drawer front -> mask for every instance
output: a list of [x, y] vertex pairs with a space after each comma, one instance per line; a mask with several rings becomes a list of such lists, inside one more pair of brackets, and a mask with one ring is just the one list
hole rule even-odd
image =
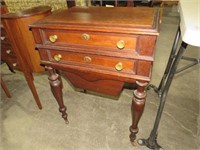
[[2, 27], [1, 29], [1, 38], [0, 36], [1, 43], [10, 43], [9, 39], [6, 33], [5, 32], [5, 31]]
[[13, 50], [12, 49], [11, 45], [9, 44], [2, 43], [1, 48], [1, 60], [2, 60], [8, 64], [11, 68], [15, 69], [20, 70], [20, 67], [16, 56]]
[[87, 68], [91, 68], [103, 70], [107, 70], [116, 72], [120, 73], [119, 72], [131, 74], [135, 74], [135, 60], [121, 59], [111, 57], [94, 55], [90, 54], [78, 53], [67, 52], [52, 50], [48, 50], [50, 51], [47, 51], [49, 59], [52, 62], [62, 63], [65, 64], [74, 65], [83, 66]]
[[2, 42], [1, 49], [1, 53], [2, 57], [6, 57], [4, 58], [11, 56], [15, 56], [15, 54], [13, 50], [12, 49], [11, 45], [7, 44], [3, 44]]
[[72, 32], [68, 31], [61, 30], [63, 31], [44, 30], [43, 32], [44, 42], [45, 44], [62, 45], [76, 45], [87, 46], [100, 47], [104, 47], [108, 49], [110, 48], [118, 50], [136, 50], [137, 36], [133, 35], [117, 34], [95, 33], [97, 32], [80, 32], [76, 31]]
[[19, 63], [16, 57], [12, 56], [8, 57], [4, 60], [2, 57], [2, 60], [6, 62], [10, 67], [14, 69], [21, 70], [20, 67]]

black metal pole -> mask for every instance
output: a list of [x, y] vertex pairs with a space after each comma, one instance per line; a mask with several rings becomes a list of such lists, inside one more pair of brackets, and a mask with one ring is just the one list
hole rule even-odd
[[165, 81], [169, 73], [172, 66], [173, 61], [176, 53], [177, 48], [181, 33], [180, 29], [180, 25], [177, 30], [176, 34], [172, 48], [168, 61], [164, 74], [161, 80], [157, 90], [157, 91], [160, 96], [162, 92], [165, 84]]
[[157, 140], [157, 132], [161, 118], [162, 114], [165, 104], [168, 92], [173, 79], [174, 75], [176, 72], [177, 67], [180, 61], [187, 46], [187, 43], [183, 42], [181, 44], [180, 50], [179, 48], [178, 54], [177, 54], [170, 70], [169, 73], [167, 80], [165, 84], [162, 92], [161, 97], [160, 103], [156, 118], [154, 124], [154, 126], [152, 130], [149, 138], [147, 139], [139, 139], [138, 142], [141, 145], [145, 145], [149, 148], [151, 149], [158, 150], [162, 149], [160, 145], [158, 145]]

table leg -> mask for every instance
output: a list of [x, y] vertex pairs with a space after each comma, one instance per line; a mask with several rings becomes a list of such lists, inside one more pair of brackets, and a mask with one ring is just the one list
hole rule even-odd
[[38, 95], [33, 81], [33, 79], [34, 81], [33, 76], [31, 72], [24, 72], [24, 77], [25, 75], [26, 80], [31, 91], [35, 100], [35, 102], [36, 102], [39, 109], [42, 109], [42, 106]]
[[6, 85], [3, 80], [1, 76], [0, 82], [3, 89], [8, 98], [11, 98], [11, 95], [9, 91], [6, 86]]
[[169, 89], [173, 79], [174, 75], [176, 72], [177, 67], [184, 53], [187, 46], [187, 44], [183, 42], [182, 42], [179, 50], [177, 55], [176, 55], [175, 59], [172, 64], [172, 66], [169, 72], [166, 83], [165, 82], [164, 87], [161, 96], [159, 107], [155, 121], [153, 129], [151, 132], [150, 137], [147, 139], [139, 139], [138, 142], [140, 145], [144, 145], [151, 149], [158, 150], [162, 149], [160, 145], [158, 145], [157, 140], [157, 132], [160, 121], [165, 104], [168, 92]]
[[51, 68], [53, 67], [48, 66], [44, 67], [48, 70], [49, 74], [49, 78], [51, 90], [59, 106], [59, 110], [62, 114], [62, 118], [65, 120], [66, 124], [70, 123], [68, 122], [68, 118], [67, 118], [68, 116], [66, 112], [67, 109], [65, 105], [64, 104], [63, 99], [62, 86], [62, 82], [59, 74], [56, 73], [55, 69]]
[[131, 134], [130, 135], [130, 139], [131, 143], [135, 146], [136, 142], [135, 144], [136, 134], [137, 134], [139, 129], [138, 128], [138, 123], [142, 115], [144, 108], [145, 104], [146, 94], [145, 88], [148, 84], [149, 83], [145, 82], [136, 81], [137, 88], [134, 92], [133, 97], [131, 109], [132, 115], [132, 125], [130, 126], [130, 130]]

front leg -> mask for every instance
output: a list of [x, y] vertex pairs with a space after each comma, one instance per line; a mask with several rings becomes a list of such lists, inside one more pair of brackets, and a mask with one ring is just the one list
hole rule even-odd
[[145, 104], [146, 94], [145, 87], [146, 87], [148, 83], [146, 82], [144, 82], [136, 81], [137, 88], [138, 89], [134, 90], [133, 96], [131, 109], [132, 115], [132, 125], [130, 126], [130, 130], [131, 134], [130, 135], [130, 139], [131, 143], [135, 146], [136, 144], [135, 140], [136, 138], [136, 134], [137, 134], [139, 130], [138, 127], [138, 123], [143, 113]]
[[44, 67], [48, 70], [49, 74], [49, 78], [51, 90], [55, 98], [56, 99], [59, 106], [59, 110], [62, 114], [63, 119], [64, 119], [67, 124], [69, 123], [67, 118], [68, 116], [66, 112], [67, 109], [65, 105], [64, 106], [63, 98], [62, 87], [62, 83], [60, 75], [56, 73], [55, 69], [51, 68], [53, 67], [48, 66]]

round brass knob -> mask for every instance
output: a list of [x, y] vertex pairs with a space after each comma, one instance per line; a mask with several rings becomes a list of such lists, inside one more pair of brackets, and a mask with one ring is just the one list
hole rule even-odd
[[54, 55], [54, 60], [58, 62], [61, 60], [62, 56], [61, 54], [56, 54], [58, 55]]
[[56, 42], [56, 41], [58, 38], [58, 36], [56, 35], [51, 35], [50, 34], [49, 39], [52, 43]]
[[123, 70], [123, 64], [124, 63], [120, 62], [116, 64], [115, 67], [116, 70], [119, 71]]
[[117, 48], [119, 49], [123, 49], [125, 47], [125, 43], [124, 40], [121, 40], [117, 42]]
[[92, 58], [88, 56], [85, 56], [84, 58], [84, 62], [91, 62], [92, 60]]
[[85, 40], [89, 40], [90, 39], [90, 35], [89, 35], [85, 33], [83, 35], [82, 33], [82, 38]]

